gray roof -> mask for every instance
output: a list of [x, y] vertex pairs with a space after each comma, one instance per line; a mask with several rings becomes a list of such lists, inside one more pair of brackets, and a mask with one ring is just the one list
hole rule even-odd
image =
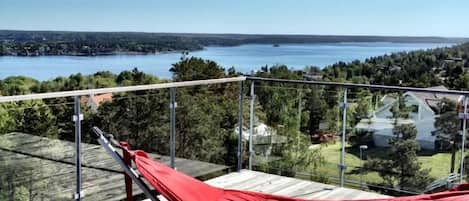
[[[458, 102], [461, 100], [461, 95], [444, 94], [438, 93], [432, 93], [414, 92], [407, 92], [412, 94], [416, 97], [421, 101], [429, 106], [433, 108], [436, 108], [438, 103], [443, 99], [445, 98], [455, 102], [457, 103]], [[429, 89], [448, 90], [446, 87], [442, 86], [436, 86], [434, 87], [430, 87], [426, 89]]]

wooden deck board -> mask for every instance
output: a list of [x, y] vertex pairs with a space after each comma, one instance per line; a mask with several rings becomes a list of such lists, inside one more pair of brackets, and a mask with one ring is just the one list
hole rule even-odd
[[294, 197], [309, 199], [361, 199], [384, 198], [389, 198], [389, 196], [382, 195], [375, 193], [362, 191], [354, 189], [342, 188], [331, 185], [297, 179], [295, 178], [286, 177], [259, 172], [246, 170], [242, 170], [241, 172], [236, 172], [225, 175], [206, 181], [208, 184], [219, 187], [224, 188], [245, 190]]
[[[70, 200], [75, 189], [74, 143], [66, 141], [50, 139], [22, 133], [11, 133], [9, 134], [0, 135], [0, 168], [2, 164], [11, 163], [33, 164], [28, 170], [16, 170], [14, 179], [17, 185], [26, 184], [29, 182], [35, 183], [32, 188], [34, 192], [40, 192], [44, 194], [44, 200]], [[100, 145], [82, 143], [82, 188], [85, 195], [84, 200], [120, 200], [126, 197], [123, 175], [119, 166], [105, 151]], [[199, 177], [228, 169], [227, 166], [213, 164], [199, 161], [176, 158], [177, 169], [182, 172], [194, 177]], [[169, 157], [155, 154], [149, 154], [152, 159], [159, 159], [161, 163], [169, 164]], [[140, 194], [141, 190], [134, 185], [134, 195]], [[35, 185], [37, 184], [34, 182], [47, 184], [48, 186]]]

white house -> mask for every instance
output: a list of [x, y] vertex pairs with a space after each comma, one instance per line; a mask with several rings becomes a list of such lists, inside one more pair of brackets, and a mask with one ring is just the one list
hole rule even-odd
[[[286, 138], [283, 136], [277, 135], [277, 131], [273, 128], [261, 122], [255, 121], [253, 128], [253, 133], [252, 140], [254, 152], [258, 155], [267, 156], [271, 155], [272, 147], [277, 144], [281, 144], [286, 142]], [[249, 142], [249, 128], [243, 126], [243, 141]], [[238, 126], [234, 129], [237, 136], [239, 133], [239, 128]]]
[[[397, 124], [407, 124], [411, 123], [415, 124], [417, 131], [418, 131], [416, 139], [421, 148], [433, 150], [435, 147], [435, 136], [432, 136], [432, 131], [435, 131], [434, 124], [437, 115], [437, 104], [444, 98], [446, 98], [459, 103], [462, 99], [462, 96], [457, 95], [439, 94], [434, 94], [418, 92], [407, 92], [403, 94], [406, 101], [406, 105], [413, 108], [408, 119], [398, 119]], [[355, 128], [373, 131], [373, 139], [376, 146], [386, 147], [389, 146], [388, 142], [393, 136], [393, 130], [395, 119], [392, 119], [392, 114], [390, 110], [397, 99], [387, 96], [385, 96], [381, 101], [383, 106], [377, 109], [372, 115], [370, 119], [363, 119], [357, 124]], [[428, 88], [431, 89], [448, 90], [442, 86]]]

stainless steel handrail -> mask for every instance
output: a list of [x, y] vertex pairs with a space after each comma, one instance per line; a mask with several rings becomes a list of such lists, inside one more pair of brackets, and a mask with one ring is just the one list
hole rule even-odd
[[344, 83], [336, 82], [316, 81], [296, 80], [278, 79], [274, 78], [252, 77], [246, 77], [246, 80], [257, 81], [282, 83], [295, 84], [312, 85], [331, 86], [349, 88], [360, 88], [377, 89], [382, 90], [405, 91], [419, 92], [428, 93], [449, 94], [458, 95], [462, 95], [469, 96], [469, 91], [447, 90], [438, 89], [424, 88], [408, 87], [394, 86], [380, 85], [366, 84]]
[[88, 95], [93, 94], [115, 93], [122, 92], [136, 91], [158, 89], [174, 88], [183, 87], [205, 85], [217, 84], [224, 83], [237, 82], [246, 80], [245, 76], [238, 77], [215, 79], [201, 80], [191, 81], [175, 82], [163, 83], [146, 85], [142, 85], [119, 87], [106, 88], [94, 89], [80, 90], [68, 91], [45, 93], [41, 93], [24, 95], [6, 96], [0, 96], [0, 103], [5, 102], [9, 102], [31, 100], [44, 99], [64, 97], [71, 97]]

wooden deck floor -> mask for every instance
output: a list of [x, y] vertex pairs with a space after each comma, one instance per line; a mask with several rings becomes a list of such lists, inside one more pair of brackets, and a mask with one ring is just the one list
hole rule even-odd
[[[254, 171], [247, 170], [243, 170], [239, 172], [235, 172], [205, 181], [205, 183], [221, 188], [230, 189], [244, 190], [291, 197], [307, 199], [341, 200], [369, 199], [382, 198], [392, 198], [389, 196], [348, 188], [341, 188], [336, 186], [320, 183], [281, 176]], [[157, 196], [162, 201], [167, 201], [163, 196]], [[143, 201], [150, 201], [149, 198]]]
[[341, 188], [336, 186], [286, 177], [259, 172], [255, 171], [243, 170], [240, 172], [235, 172], [225, 175], [206, 181], [207, 184], [223, 188], [231, 189], [246, 190], [293, 197], [308, 199], [356, 199], [389, 198], [389, 196], [382, 195], [375, 193], [367, 192], [353, 189]]
[[[0, 136], [0, 167], [7, 167], [10, 163], [10, 171], [14, 172], [14, 184], [28, 187], [38, 194], [37, 199], [43, 197], [47, 200], [70, 200], [74, 191], [75, 184], [74, 153], [74, 144], [70, 142], [49, 139], [21, 133], [13, 133]], [[375, 198], [384, 198], [388, 196], [346, 188], [340, 188], [335, 186], [259, 172], [246, 170], [235, 172], [206, 181], [210, 185], [224, 188], [246, 190], [310, 199], [352, 199]], [[83, 190], [85, 194], [84, 200], [120, 200], [126, 197], [123, 178], [120, 168], [105, 152], [100, 146], [82, 143], [83, 158]], [[224, 170], [228, 167], [202, 162], [177, 158], [176, 162], [178, 170], [194, 177], [198, 177]], [[152, 158], [156, 159], [168, 164], [168, 157], [151, 154]], [[135, 195], [142, 192], [134, 186]], [[7, 170], [0, 169], [3, 175]]]
[[[60, 140], [53, 140], [28, 134], [16, 133], [0, 135], [0, 166], [2, 174], [10, 173], [13, 175], [11, 182], [17, 186], [22, 186], [32, 190], [36, 195], [39, 200], [43, 197], [47, 200], [71, 200], [75, 185], [74, 147], [74, 143]], [[82, 186], [85, 196], [84, 200], [122, 200], [125, 196], [125, 190], [123, 176], [119, 165], [98, 145], [82, 143], [82, 177], [83, 181]], [[204, 162], [177, 158], [176, 163], [178, 170], [194, 177], [201, 177], [209, 174], [225, 170], [229, 167]], [[150, 154], [153, 159], [169, 164], [169, 157]], [[135, 194], [139, 194], [140, 190], [135, 187]]]

